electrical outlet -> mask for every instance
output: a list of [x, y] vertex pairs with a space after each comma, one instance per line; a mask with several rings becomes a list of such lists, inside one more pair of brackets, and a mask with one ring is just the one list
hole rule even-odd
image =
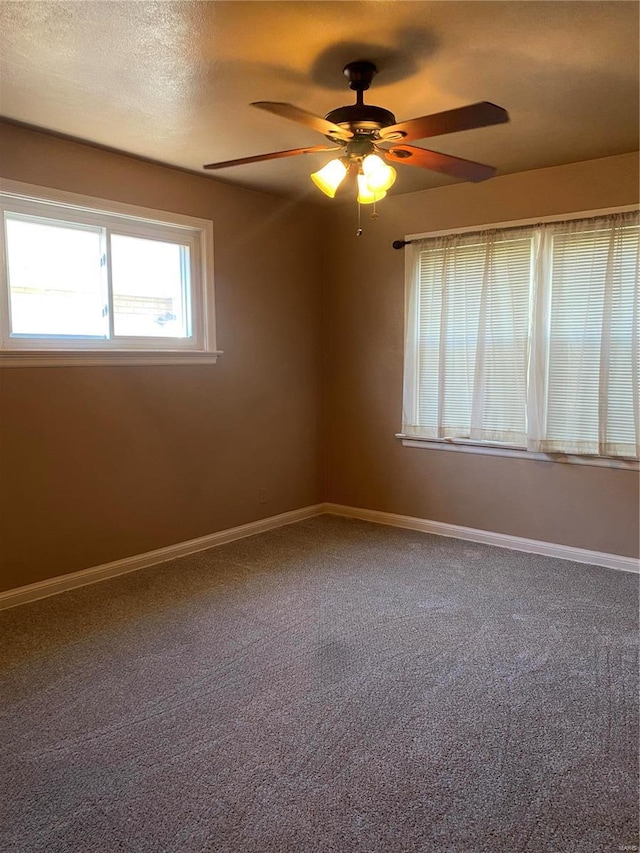
[[266, 487], [260, 487], [258, 490], [258, 504], [267, 504], [267, 491]]

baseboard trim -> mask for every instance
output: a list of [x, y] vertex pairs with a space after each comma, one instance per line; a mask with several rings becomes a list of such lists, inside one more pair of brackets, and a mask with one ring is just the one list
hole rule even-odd
[[640, 572], [640, 561], [634, 558], [604, 552], [600, 552], [472, 528], [419, 518], [325, 502], [323, 506], [324, 513], [367, 521], [385, 525], [415, 530], [442, 536], [486, 544], [504, 548], [547, 556], [634, 573]]
[[262, 519], [246, 524], [130, 557], [53, 578], [0, 593], [0, 610], [9, 608], [114, 577], [294, 523], [323, 514], [342, 516], [389, 526], [393, 526], [515, 550], [636, 573], [640, 572], [640, 561], [631, 557], [589, 550], [419, 518], [332, 503], [320, 503]]
[[130, 557], [56, 577], [0, 593], [0, 610], [37, 600], [164, 562], [294, 523], [322, 514], [324, 510], [324, 504], [316, 504], [262, 519], [239, 526]]

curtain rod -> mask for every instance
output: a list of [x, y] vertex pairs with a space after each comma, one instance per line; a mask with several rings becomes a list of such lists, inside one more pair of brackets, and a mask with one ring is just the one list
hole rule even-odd
[[458, 229], [451, 229], [415, 235], [413, 239], [393, 241], [392, 247], [397, 250], [407, 245], [453, 234], [468, 234], [475, 233], [480, 234], [498, 230], [513, 230], [529, 228], [548, 224], [599, 219], [622, 214], [638, 212], [638, 204], [634, 204], [616, 207], [553, 215], [545, 217], [502, 222], [475, 226], [468, 226]]

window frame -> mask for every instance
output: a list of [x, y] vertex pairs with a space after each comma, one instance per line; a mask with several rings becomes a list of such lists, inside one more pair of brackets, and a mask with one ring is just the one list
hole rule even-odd
[[[214, 364], [221, 352], [216, 349], [213, 262], [213, 223], [209, 220], [3, 179], [0, 185], [0, 266], [0, 367], [96, 365], [107, 364]], [[112, 234], [160, 241], [189, 247], [189, 285], [186, 296], [189, 312], [188, 323], [192, 333], [190, 338], [120, 336], [107, 339], [81, 336], [10, 335], [10, 298], [8, 276], [5, 212], [28, 218], [33, 216], [95, 229], [103, 229], [106, 256], [110, 256]], [[106, 263], [107, 287], [111, 295], [110, 266]]]
[[[488, 441], [483, 442], [475, 439], [427, 438], [398, 432], [395, 436], [406, 447], [440, 451], [444, 450], [483, 455], [508, 457], [526, 460], [576, 464], [598, 467], [608, 467], [640, 471], [640, 460], [615, 457], [582, 455], [565, 453], [547, 453], [531, 451], [523, 447]], [[637, 203], [609, 208], [595, 209], [517, 220], [510, 220], [486, 224], [482, 223], [456, 228], [409, 234], [403, 238], [406, 244], [415, 241], [452, 235], [557, 223], [636, 211], [639, 209]], [[404, 342], [408, 333], [408, 311], [411, 289], [414, 284], [413, 268], [405, 256]], [[403, 388], [409, 383], [415, 388], [416, 364], [403, 363]], [[403, 395], [403, 407], [406, 402]]]

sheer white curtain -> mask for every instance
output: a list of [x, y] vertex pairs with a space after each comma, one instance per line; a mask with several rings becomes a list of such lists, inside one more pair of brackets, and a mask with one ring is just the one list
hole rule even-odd
[[541, 230], [537, 269], [533, 336], [536, 344], [532, 351], [535, 358], [529, 388], [529, 449], [551, 453], [558, 452], [593, 455], [638, 457], [640, 453], [640, 414], [639, 403], [640, 369], [639, 349], [640, 339], [639, 232], [637, 212], [545, 225]]
[[453, 235], [409, 244], [410, 256], [407, 260], [408, 283], [404, 433], [425, 438], [462, 438], [526, 446], [526, 384], [529, 344], [531, 259], [534, 229], [513, 229], [508, 231]]
[[403, 433], [416, 437], [498, 443], [545, 452], [637, 457], [640, 449], [639, 382], [640, 295], [638, 281], [638, 216], [637, 212], [592, 219], [446, 236], [414, 242], [408, 247]]

